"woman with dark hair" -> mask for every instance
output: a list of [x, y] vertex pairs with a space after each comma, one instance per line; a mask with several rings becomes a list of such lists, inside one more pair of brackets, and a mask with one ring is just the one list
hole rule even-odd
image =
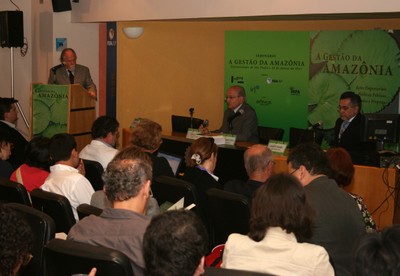
[[201, 137], [194, 141], [187, 149], [185, 154], [186, 168], [184, 175], [182, 179], [192, 183], [196, 188], [199, 198], [199, 203], [203, 209], [206, 205], [206, 191], [211, 188], [216, 188], [223, 189], [222, 185], [218, 181], [218, 177], [213, 174], [216, 165], [218, 148], [216, 144], [214, 143], [214, 139], [212, 138]]
[[239, 234], [231, 234], [226, 242], [221, 268], [246, 270], [277, 275], [334, 275], [334, 271], [330, 263], [328, 254], [323, 247], [307, 243], [298, 243], [298, 239], [310, 237], [312, 235], [313, 211], [306, 198], [305, 192], [299, 181], [294, 177], [288, 174], [278, 174], [270, 177], [255, 193], [251, 210], [250, 231], [247, 236]]
[[12, 142], [12, 139], [8, 132], [4, 131], [5, 130], [0, 130], [0, 177], [7, 178], [9, 178], [13, 170], [11, 163], [7, 162], [11, 155], [12, 145], [11, 140]]
[[13, 172], [10, 178], [13, 181], [23, 184], [28, 192], [41, 187], [49, 174], [49, 168], [51, 164], [49, 153], [49, 148], [50, 138], [38, 136], [33, 138], [27, 145], [25, 149], [25, 163], [21, 165], [18, 169]]
[[[331, 172], [329, 177], [335, 180], [340, 187], [343, 188], [351, 184], [354, 174], [354, 168], [351, 156], [344, 148], [331, 148], [327, 150], [327, 157], [331, 168]], [[348, 192], [351, 197], [355, 200], [362, 214], [365, 227], [367, 232], [376, 232], [376, 225], [366, 206], [362, 197], [352, 193]]]
[[161, 175], [174, 176], [172, 169], [167, 160], [163, 157], [157, 156], [157, 152], [162, 142], [162, 130], [161, 125], [151, 120], [143, 118], [136, 118], [133, 122], [131, 126], [131, 144], [143, 150], [151, 158], [153, 166], [153, 179], [154, 179]]

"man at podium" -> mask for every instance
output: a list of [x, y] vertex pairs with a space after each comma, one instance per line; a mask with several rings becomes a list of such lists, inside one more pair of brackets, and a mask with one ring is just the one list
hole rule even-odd
[[91, 97], [96, 98], [97, 94], [96, 86], [93, 81], [90, 74], [89, 68], [85, 66], [76, 63], [77, 57], [75, 51], [71, 48], [66, 48], [61, 52], [60, 58], [61, 64], [54, 67], [50, 69], [48, 84], [58, 84], [62, 85], [75, 84], [79, 84], [83, 86], [87, 90]]

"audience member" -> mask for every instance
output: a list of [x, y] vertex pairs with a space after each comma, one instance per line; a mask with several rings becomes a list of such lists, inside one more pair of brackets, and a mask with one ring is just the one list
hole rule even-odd
[[334, 271], [329, 261], [329, 255], [323, 247], [307, 243], [298, 243], [297, 238], [308, 238], [312, 235], [313, 211], [306, 198], [305, 192], [300, 183], [295, 177], [287, 174], [278, 174], [271, 177], [256, 191], [251, 211], [250, 230], [248, 236], [239, 234], [231, 234], [226, 242], [221, 267], [233, 269], [247, 270], [275, 275], [334, 275]]
[[[228, 133], [236, 135], [236, 140], [241, 141], [258, 142], [258, 122], [257, 115], [255, 111], [250, 105], [246, 103], [246, 93], [244, 87], [237, 85], [235, 85], [227, 89], [225, 100], [227, 104], [227, 108], [224, 113], [222, 125], [219, 129], [212, 131], [217, 132]], [[204, 133], [209, 133], [208, 129], [200, 126], [200, 130]]]
[[[145, 266], [142, 247], [144, 233], [150, 221], [144, 214], [148, 200], [151, 195], [150, 185], [152, 177], [151, 159], [139, 149], [135, 147], [128, 147], [119, 152], [109, 164], [103, 176], [105, 194], [112, 204], [112, 208], [105, 208], [100, 216], [90, 216], [86, 217], [71, 228], [67, 238], [71, 240], [102, 246], [119, 250], [127, 256], [131, 261], [134, 275], [144, 275]], [[165, 232], [169, 229], [163, 229]]]
[[218, 181], [218, 177], [213, 174], [216, 165], [218, 148], [213, 138], [201, 137], [194, 141], [187, 149], [185, 154], [186, 168], [184, 175], [182, 179], [192, 183], [196, 188], [199, 197], [199, 201], [200, 209], [204, 210], [207, 204], [206, 201], [206, 191], [211, 188], [218, 188], [223, 189], [222, 185]]
[[33, 138], [28, 144], [25, 150], [26, 160], [25, 158], [25, 163], [21, 165], [18, 169], [13, 172], [10, 178], [13, 181], [23, 184], [28, 192], [41, 187], [47, 178], [49, 174], [50, 166], [50, 157], [49, 150], [50, 138], [38, 136]]
[[91, 197], [94, 192], [93, 188], [89, 181], [80, 172], [80, 167], [83, 167], [83, 162], [79, 159], [75, 139], [71, 134], [62, 133], [54, 135], [51, 139], [49, 148], [50, 156], [55, 165], [50, 167], [50, 174], [41, 188], [46, 191], [47, 191], [63, 195], [69, 200], [72, 207], [75, 219], [78, 220], [78, 217], [76, 209], [79, 205], [84, 203], [89, 204]]
[[115, 118], [108, 116], [100, 116], [93, 122], [91, 131], [92, 137], [91, 143], [87, 145], [83, 148], [79, 154], [79, 158], [100, 162], [104, 169], [105, 170], [108, 164], [114, 157], [118, 152], [116, 145], [119, 133], [119, 122]]
[[11, 141], [14, 146], [13, 153], [8, 161], [11, 163], [14, 169], [18, 168], [24, 161], [25, 157], [24, 152], [25, 147], [28, 142], [21, 133], [17, 130], [16, 126], [18, 119], [18, 113], [17, 108], [15, 104], [18, 100], [11, 98], [0, 98], [0, 129], [9, 133], [11, 138]]
[[14, 210], [1, 204], [0, 207], [0, 276], [16, 276], [21, 267], [28, 264], [32, 258], [31, 251], [32, 250], [33, 236], [32, 230], [26, 221]]
[[[339, 186], [339, 187], [343, 188], [351, 184], [354, 174], [354, 168], [350, 154], [343, 148], [332, 148], [327, 150], [327, 157], [330, 164], [331, 170], [330, 178], [334, 179]], [[376, 225], [373, 219], [366, 206], [362, 197], [349, 192], [350, 195], [356, 202], [362, 214], [365, 227], [367, 232], [376, 232]]]
[[153, 166], [153, 179], [156, 179], [159, 175], [174, 176], [172, 169], [167, 160], [163, 157], [158, 157], [157, 152], [162, 142], [162, 130], [161, 125], [155, 122], [148, 119], [142, 118], [136, 118], [134, 122], [131, 127], [131, 144], [140, 148], [151, 158]]
[[204, 273], [205, 254], [207, 253], [208, 247], [207, 242], [208, 238], [206, 229], [198, 217], [193, 212], [184, 210], [172, 210], [164, 213], [153, 218], [144, 235], [144, 256], [147, 272], [149, 276], [162, 276], [166, 275], [175, 276], [185, 276], [200, 275]]
[[245, 195], [251, 204], [254, 193], [259, 187], [272, 175], [274, 162], [272, 152], [266, 145], [256, 144], [247, 149], [244, 154], [244, 164], [247, 174], [249, 178], [246, 182], [239, 180], [232, 180], [227, 182], [224, 187], [225, 190], [236, 193]]
[[354, 263], [354, 276], [379, 276], [384, 275], [391, 276], [400, 275], [400, 225], [393, 225], [386, 228], [380, 233], [370, 233], [362, 237], [355, 252]]
[[0, 177], [6, 178], [8, 179], [14, 170], [12, 165], [7, 161], [10, 157], [12, 153], [11, 152], [12, 145], [11, 141], [12, 139], [9, 134], [9, 133], [1, 129], [0, 130]]
[[298, 145], [290, 151], [287, 161], [288, 163], [288, 172], [298, 178], [304, 187], [308, 200], [316, 212], [316, 217], [313, 229], [313, 234], [311, 238], [304, 241], [323, 246], [329, 254], [334, 268], [337, 275], [349, 275], [351, 268], [351, 255], [357, 241], [365, 232], [365, 227], [362, 216], [356, 203], [348, 193], [339, 188], [335, 181], [327, 177], [329, 170], [329, 164], [325, 153], [317, 144], [311, 143], [306, 143]]
[[81, 65], [76, 63], [77, 57], [76, 52], [71, 48], [66, 48], [61, 52], [60, 59], [61, 64], [51, 68], [48, 81], [48, 84], [57, 84], [62, 85], [75, 84], [79, 84], [89, 91], [88, 92], [91, 97], [96, 98], [97, 89], [91, 77], [90, 72], [88, 67]]

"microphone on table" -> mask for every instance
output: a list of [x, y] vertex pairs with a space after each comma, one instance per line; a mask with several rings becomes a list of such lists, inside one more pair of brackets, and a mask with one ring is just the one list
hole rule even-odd
[[313, 130], [318, 129], [322, 129], [322, 121], [320, 121], [315, 124], [309, 126], [310, 131], [312, 128]]
[[190, 119], [190, 128], [193, 128], [193, 119], [194, 109], [192, 106], [190, 109], [189, 107]]

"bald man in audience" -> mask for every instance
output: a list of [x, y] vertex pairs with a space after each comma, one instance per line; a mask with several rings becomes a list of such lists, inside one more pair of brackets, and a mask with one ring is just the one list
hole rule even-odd
[[249, 178], [246, 182], [239, 180], [232, 180], [227, 182], [224, 187], [224, 190], [244, 195], [248, 198], [250, 204], [255, 191], [273, 174], [273, 166], [274, 164], [272, 151], [266, 146], [261, 144], [255, 144], [246, 150], [244, 154], [244, 162], [245, 168]]

